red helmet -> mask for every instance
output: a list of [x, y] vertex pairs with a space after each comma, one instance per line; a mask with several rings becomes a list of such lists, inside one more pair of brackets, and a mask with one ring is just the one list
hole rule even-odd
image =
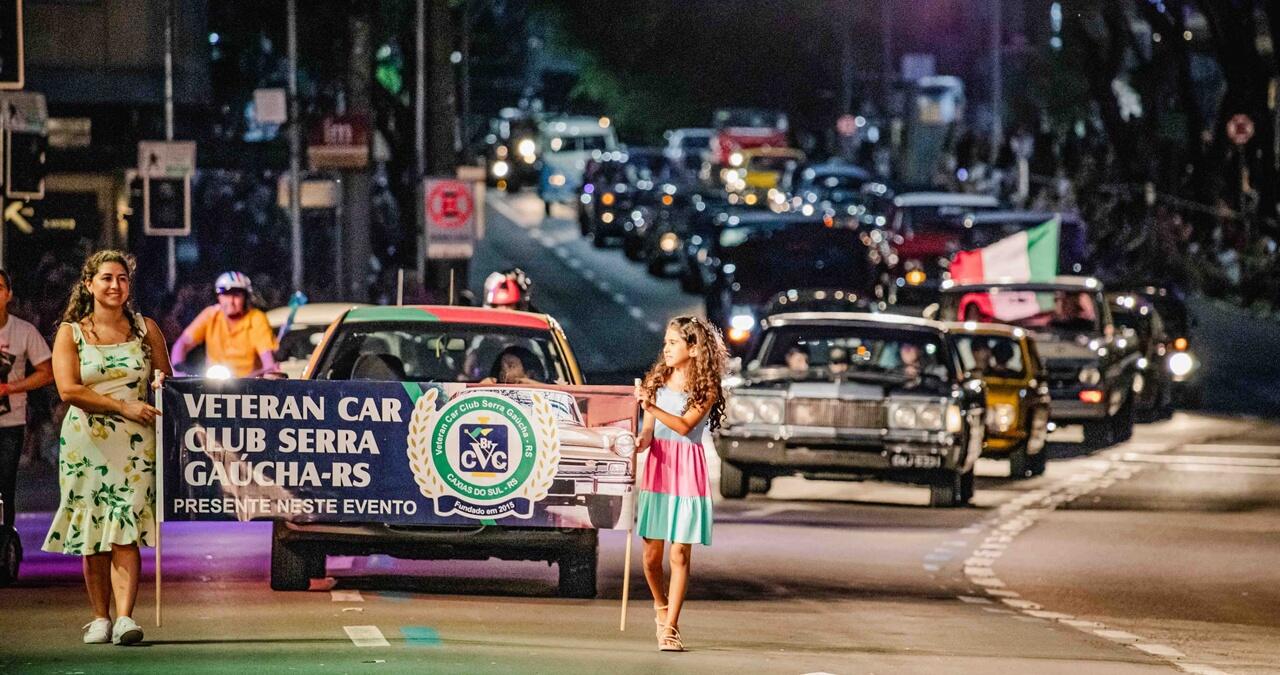
[[519, 267], [503, 272], [494, 272], [486, 279], [484, 287], [485, 294], [484, 303], [485, 307], [502, 307], [519, 310], [528, 311], [530, 306], [531, 284], [526, 274]]

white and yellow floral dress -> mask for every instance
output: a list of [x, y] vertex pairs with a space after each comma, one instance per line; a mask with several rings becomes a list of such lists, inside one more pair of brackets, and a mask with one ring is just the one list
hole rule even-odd
[[[78, 555], [111, 552], [111, 544], [140, 544], [150, 546], [155, 528], [155, 427], [140, 424], [116, 414], [90, 414], [72, 405], [63, 421], [60, 439], [59, 465], [60, 503], [42, 548], [46, 551]], [[119, 400], [146, 400], [151, 363], [141, 338], [110, 345], [89, 345], [78, 324], [70, 324], [78, 351], [81, 382], [99, 394]], [[145, 336], [146, 322], [139, 314], [134, 316], [141, 333]]]

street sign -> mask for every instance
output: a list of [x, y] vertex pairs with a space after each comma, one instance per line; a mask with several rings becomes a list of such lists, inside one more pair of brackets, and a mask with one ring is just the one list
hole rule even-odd
[[0, 90], [21, 90], [25, 85], [25, 67], [23, 21], [23, 0], [0, 0]]
[[427, 258], [432, 259], [460, 259], [470, 258], [474, 251], [475, 227], [477, 205], [471, 183], [449, 178], [426, 178], [424, 182], [423, 196], [426, 218]]
[[326, 117], [310, 130], [307, 151], [310, 169], [359, 169], [367, 166], [369, 160], [370, 126], [368, 117], [364, 115], [332, 115]]
[[[300, 207], [304, 209], [334, 208], [338, 205], [339, 197], [339, 191], [337, 182], [331, 179], [323, 178], [308, 178], [299, 181], [300, 193]], [[280, 175], [278, 182], [277, 199], [278, 206], [283, 209], [289, 209], [289, 178], [287, 173]]]
[[254, 91], [254, 117], [257, 122], [263, 124], [284, 124], [287, 120], [287, 100], [285, 88], [261, 88]]
[[1255, 131], [1254, 124], [1250, 117], [1244, 114], [1239, 113], [1234, 115], [1229, 119], [1226, 129], [1229, 138], [1235, 145], [1246, 145], [1253, 136]]
[[195, 170], [196, 145], [194, 141], [140, 141], [138, 145], [138, 174], [145, 179], [178, 178], [192, 174]]
[[0, 93], [0, 116], [6, 129], [23, 132], [46, 134], [48, 120], [47, 103], [44, 95], [39, 93], [24, 92]]

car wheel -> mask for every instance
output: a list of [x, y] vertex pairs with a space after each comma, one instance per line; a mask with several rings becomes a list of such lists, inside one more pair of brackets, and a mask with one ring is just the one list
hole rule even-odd
[[308, 589], [312, 578], [323, 577], [325, 572], [325, 556], [311, 551], [304, 546], [283, 541], [280, 534], [285, 525], [277, 521], [273, 526], [271, 553], [270, 586], [275, 591], [303, 591]]
[[1039, 453], [1032, 455], [1028, 455], [1026, 467], [1029, 472], [1028, 476], [1031, 477], [1043, 475], [1046, 469], [1047, 459], [1047, 449], [1043, 448]]
[[966, 500], [965, 495], [967, 482], [968, 492], [972, 492], [973, 473], [962, 474], [959, 472], [951, 471], [939, 474], [930, 485], [930, 497], [929, 506], [934, 507], [954, 507], [962, 505]]
[[1114, 434], [1114, 425], [1111, 417], [1106, 419], [1084, 423], [1084, 445], [1091, 448], [1100, 448], [1107, 447], [1115, 443]]
[[748, 476], [739, 468], [728, 462], [721, 462], [720, 491], [723, 498], [730, 499], [743, 499], [748, 493]]
[[748, 491], [752, 494], [767, 494], [771, 488], [772, 484], [772, 477], [766, 476], [750, 476], [748, 479]]
[[1033, 474], [1030, 467], [1031, 457], [1028, 453], [1027, 445], [1025, 442], [1010, 453], [1009, 457], [1010, 467], [1010, 477], [1014, 479], [1030, 478]]
[[587, 508], [592, 527], [599, 529], [612, 529], [616, 527], [622, 514], [623, 506], [623, 501], [622, 497], [601, 498], [596, 496]]
[[13, 529], [0, 525], [5, 530], [0, 532], [0, 587], [9, 586], [17, 580], [23, 554], [18, 533]]
[[1125, 442], [1132, 438], [1135, 419], [1135, 404], [1132, 395], [1126, 397], [1125, 402], [1117, 413], [1111, 420], [1114, 426], [1113, 437], [1116, 442]]
[[594, 547], [586, 550], [576, 549], [563, 553], [558, 560], [558, 596], [566, 598], [592, 599], [596, 597], [597, 552]]

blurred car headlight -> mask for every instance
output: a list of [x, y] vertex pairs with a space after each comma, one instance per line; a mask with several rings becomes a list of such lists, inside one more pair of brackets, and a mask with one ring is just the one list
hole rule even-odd
[[614, 438], [610, 449], [616, 454], [623, 457], [629, 457], [634, 452], [636, 444], [635, 438], [629, 433], [623, 433]]
[[1195, 367], [1194, 359], [1189, 353], [1179, 351], [1169, 356], [1167, 363], [1170, 373], [1177, 377], [1184, 377], [1190, 373]]
[[742, 165], [744, 158], [742, 154], [738, 152], [735, 152], [730, 155], [729, 160], [730, 165], [734, 167], [738, 167]]
[[946, 409], [945, 430], [950, 433], [960, 433], [963, 429], [963, 415], [959, 405], [953, 403], [948, 405]]
[[1002, 433], [1007, 432], [1014, 427], [1015, 413], [1015, 409], [1013, 405], [1009, 404], [995, 404], [991, 409], [991, 416], [989, 426], [996, 431]]
[[659, 249], [666, 253], [672, 253], [678, 249], [680, 242], [679, 238], [676, 234], [669, 232], [662, 234], [659, 240]]
[[757, 416], [760, 422], [772, 425], [777, 425], [782, 423], [784, 418], [785, 406], [784, 400], [775, 398], [760, 398], [757, 403]]
[[932, 430], [942, 430], [948, 423], [948, 412], [940, 403], [924, 402], [890, 402], [888, 409], [888, 419], [890, 428], [905, 429]]
[[604, 212], [601, 216], [601, 221], [606, 224], [612, 223], [614, 219], [614, 214], [610, 212]]
[[753, 424], [756, 420], [756, 409], [753, 401], [751, 397], [744, 397], [736, 396], [730, 398], [727, 406], [726, 415], [730, 424]]
[[608, 475], [625, 475], [627, 472], [627, 467], [626, 463], [618, 462], [610, 462], [608, 466]]
[[1080, 382], [1088, 386], [1092, 386], [1098, 384], [1101, 380], [1101, 373], [1098, 368], [1090, 366], [1082, 368], [1078, 376]]
[[510, 170], [509, 164], [505, 161], [500, 160], [494, 162], [491, 167], [492, 172], [495, 177], [500, 178], [506, 177]]
[[566, 179], [564, 175], [556, 173], [558, 174], [552, 174], [548, 179], [548, 183], [553, 186], [557, 187], [561, 187], [565, 185]]
[[906, 273], [905, 278], [906, 283], [910, 285], [917, 286], [922, 284], [926, 281], [927, 275], [922, 269], [913, 269]]
[[516, 148], [518, 153], [524, 157], [530, 163], [536, 153], [536, 145], [532, 139], [525, 138], [518, 141]]
[[756, 423], [772, 425], [782, 425], [785, 415], [785, 400], [778, 397], [748, 396], [731, 397], [728, 407], [728, 416], [730, 424], [749, 424]]

